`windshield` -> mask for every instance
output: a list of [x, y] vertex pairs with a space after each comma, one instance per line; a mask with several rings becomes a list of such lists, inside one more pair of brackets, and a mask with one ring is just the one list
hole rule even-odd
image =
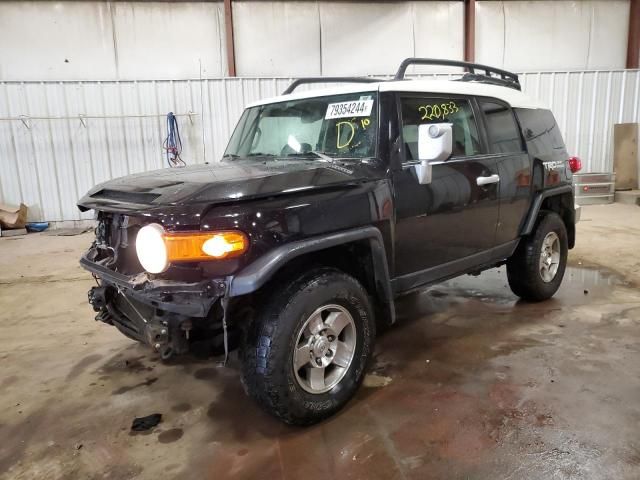
[[249, 108], [245, 110], [230, 140], [225, 153], [225, 157], [273, 156], [281, 157], [312, 156], [321, 157], [325, 155], [338, 158], [363, 158], [375, 156], [377, 132], [377, 92], [372, 92], [356, 93], [310, 98], [263, 105]]

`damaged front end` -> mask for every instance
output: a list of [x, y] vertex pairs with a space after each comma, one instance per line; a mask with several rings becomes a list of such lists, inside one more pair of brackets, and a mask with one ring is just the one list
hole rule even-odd
[[196, 265], [178, 266], [160, 275], [150, 274], [143, 269], [137, 260], [135, 250], [135, 238], [143, 223], [134, 217], [99, 211], [95, 242], [80, 259], [81, 266], [92, 273], [98, 284], [87, 293], [89, 302], [97, 313], [95, 319], [114, 326], [127, 337], [153, 347], [165, 360], [175, 354], [182, 354], [196, 350], [215, 351], [226, 345], [227, 332], [225, 314], [227, 286], [227, 278], [205, 278]]

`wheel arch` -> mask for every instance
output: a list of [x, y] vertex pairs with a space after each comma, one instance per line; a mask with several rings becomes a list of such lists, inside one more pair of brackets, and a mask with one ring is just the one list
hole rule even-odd
[[313, 266], [331, 266], [353, 276], [362, 283], [373, 299], [379, 325], [384, 327], [395, 322], [395, 309], [384, 242], [380, 231], [372, 226], [327, 234], [282, 245], [270, 251], [229, 279], [228, 297], [237, 297], [257, 293], [273, 279], [306, 271]]
[[533, 232], [537, 219], [542, 211], [552, 211], [558, 214], [563, 221], [567, 230], [569, 250], [575, 246], [575, 211], [573, 189], [571, 185], [561, 185], [563, 186], [554, 187], [540, 192], [535, 195], [531, 208], [523, 224], [521, 235], [528, 235]]

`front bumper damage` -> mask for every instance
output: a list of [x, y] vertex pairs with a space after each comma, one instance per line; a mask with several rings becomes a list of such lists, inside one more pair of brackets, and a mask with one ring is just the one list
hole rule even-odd
[[190, 337], [206, 328], [215, 328], [217, 323], [226, 330], [224, 315], [225, 297], [228, 291], [226, 279], [210, 279], [194, 283], [152, 279], [145, 273], [129, 276], [119, 273], [91, 260], [84, 254], [80, 261], [81, 266], [95, 276], [99, 284], [88, 292], [89, 302], [97, 313], [96, 319], [114, 326], [128, 337], [146, 344], [158, 351], [163, 358], [185, 353], [189, 350]]

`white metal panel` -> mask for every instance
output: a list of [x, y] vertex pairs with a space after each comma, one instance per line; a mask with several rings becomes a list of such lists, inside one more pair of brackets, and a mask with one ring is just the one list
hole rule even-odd
[[625, 66], [629, 17], [629, 0], [584, 0], [579, 2], [563, 0], [546, 1], [478, 1], [476, 9], [476, 58], [478, 62], [514, 70], [529, 71], [563, 69], [598, 69], [621, 68]]
[[440, 1], [427, 2], [421, 1], [414, 1], [412, 5], [414, 52], [414, 56], [431, 58], [464, 59], [464, 2]]
[[33, 1], [1, 1], [0, 6], [0, 80], [105, 80], [152, 78], [195, 78], [227, 75], [224, 37], [224, 19], [222, 2], [175, 2]]
[[[202, 80], [113, 82], [0, 82], [0, 202], [13, 203], [25, 202], [30, 208], [29, 219], [55, 221], [90, 218], [90, 214], [81, 215], [75, 206], [77, 199], [96, 184], [121, 175], [160, 168], [166, 165], [162, 143], [166, 135], [165, 114], [170, 111], [177, 113], [184, 146], [183, 157], [188, 164], [218, 161], [222, 155], [233, 128], [246, 104], [280, 94], [290, 82], [290, 78], [227, 78]], [[615, 123], [640, 122], [640, 71], [636, 70], [526, 73], [520, 76], [524, 92], [552, 107], [570, 152], [583, 158], [584, 172], [612, 171], [612, 130]], [[50, 120], [33, 117], [57, 117]], [[190, 117], [183, 114], [196, 113]]]
[[325, 2], [319, 2], [322, 27], [322, 73], [327, 76], [356, 75], [368, 75], [375, 72], [392, 72], [404, 58], [413, 56], [415, 45], [413, 39], [413, 21], [411, 4], [398, 2], [392, 3], [385, 2], [365, 4], [358, 2]]
[[118, 78], [130, 79], [137, 78], [193, 78], [223, 76], [227, 74], [224, 34], [224, 15], [222, 2], [112, 2], [113, 27], [115, 32], [114, 39], [118, 65]]
[[318, 4], [314, 2], [284, 1], [267, 2], [261, 1], [234, 2], [233, 13], [237, 74], [244, 76], [269, 75], [283, 75], [316, 76], [321, 74], [320, 18]]
[[2, 1], [0, 5], [0, 80], [26, 80], [30, 79], [39, 80], [90, 79], [115, 78], [117, 74], [116, 58], [114, 54], [113, 43], [114, 34], [110, 14], [110, 2], [56, 2]]
[[601, 1], [593, 2], [592, 19], [592, 26], [590, 32], [588, 62], [586, 68], [593, 69], [624, 68], [626, 64], [626, 58], [629, 26], [630, 0]]
[[[107, 80], [153, 78], [209, 78], [226, 74], [223, 2], [55, 1], [0, 1], [0, 80]], [[392, 71], [402, 58], [413, 55], [461, 59], [463, 48], [463, 2], [453, 0], [392, 2], [277, 1], [267, 2], [252, 0], [235, 2], [236, 62], [240, 75], [323, 75], [367, 74]], [[478, 61], [511, 69], [527, 70], [623, 68], [625, 62], [630, 0], [479, 1], [477, 5], [476, 45]]]

